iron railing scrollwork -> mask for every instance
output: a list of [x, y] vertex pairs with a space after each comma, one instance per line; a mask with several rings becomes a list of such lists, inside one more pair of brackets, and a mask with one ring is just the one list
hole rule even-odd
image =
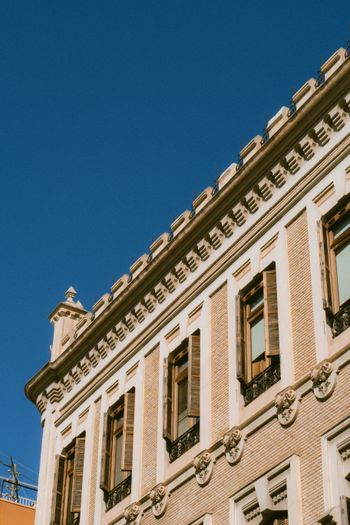
[[184, 433], [175, 440], [167, 443], [167, 447], [169, 454], [169, 461], [172, 462], [174, 461], [200, 441], [200, 430], [199, 419], [195, 424]]
[[350, 305], [347, 305], [342, 308], [335, 314], [334, 315], [332, 321], [332, 331], [334, 336], [336, 336], [350, 327]]
[[244, 400], [244, 405], [246, 406], [277, 382], [281, 379], [280, 363], [279, 358], [273, 361], [271, 365], [258, 375], [254, 379], [248, 383], [241, 385], [241, 389]]
[[120, 502], [131, 493], [131, 484], [132, 478], [131, 473], [130, 475], [109, 492], [105, 492], [105, 497], [106, 511], [107, 511], [114, 507], [116, 504]]

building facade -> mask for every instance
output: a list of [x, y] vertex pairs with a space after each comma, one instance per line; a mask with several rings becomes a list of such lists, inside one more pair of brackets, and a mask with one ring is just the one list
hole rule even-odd
[[171, 232], [160, 236], [122, 278], [87, 312], [71, 287], [49, 318], [55, 329], [50, 362], [27, 383], [26, 393], [42, 413], [43, 432], [36, 520], [36, 525], [156, 525], [241, 525], [274, 524], [305, 525], [350, 523], [350, 250], [350, 62], [347, 51], [341, 48], [322, 65], [318, 80], [310, 79], [294, 94], [290, 108], [284, 107], [268, 122], [263, 138], [257, 135], [240, 153], [240, 163], [231, 165], [218, 179], [215, 187], [204, 190], [193, 202], [193, 210], [182, 213], [171, 225]]

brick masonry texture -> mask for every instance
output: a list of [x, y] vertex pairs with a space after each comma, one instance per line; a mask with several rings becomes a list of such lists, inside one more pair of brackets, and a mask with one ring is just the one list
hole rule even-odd
[[314, 330], [310, 263], [309, 244], [306, 212], [302, 212], [287, 228], [290, 291], [292, 328], [292, 337], [296, 380], [306, 373], [316, 361]]
[[335, 391], [330, 399], [324, 402], [318, 401], [310, 390], [302, 399], [296, 421], [289, 428], [283, 428], [275, 417], [247, 438], [244, 453], [238, 465], [230, 466], [222, 455], [216, 462], [212, 479], [206, 487], [199, 487], [194, 477], [172, 493], [167, 511], [162, 518], [156, 519], [149, 510], [142, 519], [142, 525], [188, 525], [206, 513], [212, 514], [213, 525], [234, 525], [229, 519], [229, 500], [237, 492], [294, 454], [300, 459], [303, 525], [315, 525], [324, 512], [321, 449], [321, 436], [341, 421], [350, 416], [350, 407], [347, 401], [350, 394], [350, 367], [346, 366], [340, 373]]
[[145, 368], [144, 397], [147, 402], [145, 411], [143, 437], [142, 481], [142, 494], [147, 494], [156, 485], [157, 443], [157, 429], [158, 407], [159, 373], [159, 347], [156, 347], [145, 359]]
[[224, 432], [228, 430], [229, 420], [229, 397], [228, 374], [229, 367], [228, 358], [228, 325], [227, 286], [225, 283], [211, 298], [211, 377], [212, 399], [211, 405], [212, 417], [212, 441], [214, 442], [221, 438]]
[[99, 439], [101, 427], [100, 423], [101, 417], [100, 410], [101, 412], [101, 399], [98, 399], [95, 404], [93, 432], [93, 441], [92, 450], [91, 467], [90, 490], [89, 496], [88, 519], [88, 525], [94, 525], [95, 504], [96, 494], [96, 488], [98, 480], [98, 476], [99, 472], [98, 467], [98, 449]]

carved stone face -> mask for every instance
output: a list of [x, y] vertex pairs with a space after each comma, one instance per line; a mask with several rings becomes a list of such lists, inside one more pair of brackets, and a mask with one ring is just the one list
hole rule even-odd
[[211, 454], [207, 451], [205, 451], [194, 459], [193, 464], [196, 471], [198, 471], [205, 470], [208, 465], [210, 464], [211, 458]]
[[140, 510], [140, 506], [135, 503], [125, 509], [124, 514], [125, 520], [126, 518], [127, 523], [131, 523], [136, 520], [137, 516], [138, 517]]
[[321, 365], [317, 366], [311, 371], [310, 376], [311, 379], [314, 384], [321, 383], [325, 382], [331, 374], [333, 370], [333, 364], [328, 361], [325, 362]]
[[292, 389], [288, 389], [288, 390], [284, 392], [279, 394], [276, 399], [275, 404], [276, 408], [280, 411], [282, 411], [288, 409], [296, 399], [296, 392]]
[[150, 494], [150, 498], [153, 504], [159, 503], [165, 496], [166, 494], [166, 487], [162, 484], [160, 484], [153, 489]]
[[232, 430], [225, 434], [224, 438], [223, 439], [223, 445], [227, 448], [231, 448], [236, 447], [240, 440], [241, 440], [242, 434], [241, 430], [237, 427], [234, 427]]

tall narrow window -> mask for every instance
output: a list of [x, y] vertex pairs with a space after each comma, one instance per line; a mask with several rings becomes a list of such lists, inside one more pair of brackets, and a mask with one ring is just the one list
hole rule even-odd
[[350, 203], [348, 197], [345, 202], [343, 200], [338, 207], [330, 212], [319, 224], [319, 230], [321, 270], [323, 282], [323, 302], [333, 329], [334, 335], [337, 335], [348, 327], [350, 323], [350, 209]]
[[164, 437], [167, 441], [170, 461], [173, 461], [199, 441], [200, 390], [200, 335], [198, 331], [185, 340], [165, 361], [164, 366]]
[[53, 498], [51, 525], [78, 525], [80, 522], [80, 512], [84, 461], [85, 441], [85, 437], [78, 437], [68, 448], [63, 451], [62, 455], [57, 456], [56, 463]]
[[132, 458], [133, 454], [134, 422], [135, 390], [131, 390], [130, 392], [126, 393], [120, 401], [105, 414], [102, 453], [101, 478], [101, 487], [104, 492], [107, 511], [127, 496], [131, 491]]
[[280, 379], [279, 350], [279, 335], [278, 320], [276, 274], [275, 267], [271, 267], [260, 275], [236, 297], [237, 368], [237, 376], [241, 383], [245, 404], [249, 403]]

